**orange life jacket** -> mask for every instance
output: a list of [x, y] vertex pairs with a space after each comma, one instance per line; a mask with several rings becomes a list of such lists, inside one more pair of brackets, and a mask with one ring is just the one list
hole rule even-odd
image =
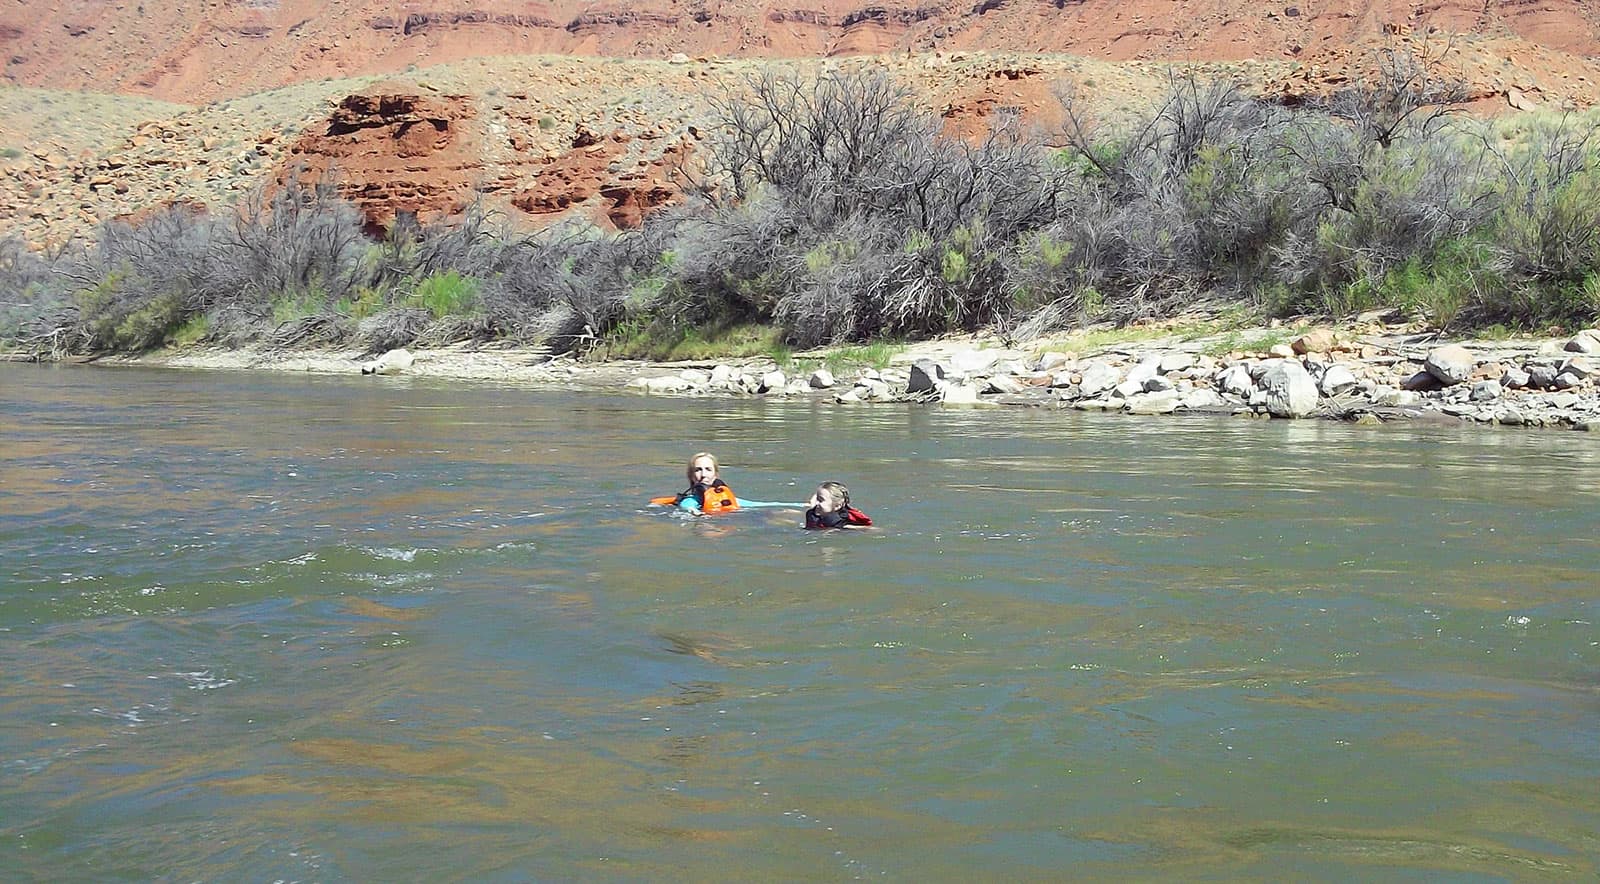
[[719, 480], [705, 489], [702, 502], [702, 511], [707, 514], [733, 511], [738, 509], [739, 505], [736, 497], [729, 486]]
[[[708, 514], [734, 511], [739, 508], [737, 499], [729, 486], [719, 479], [710, 486], [706, 487], [700, 499], [702, 512]], [[659, 497], [650, 499], [652, 504], [675, 506], [684, 500], [696, 496], [695, 489], [691, 488], [673, 497]]]

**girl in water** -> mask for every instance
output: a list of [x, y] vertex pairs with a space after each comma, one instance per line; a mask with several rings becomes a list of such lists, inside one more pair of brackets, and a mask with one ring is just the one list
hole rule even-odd
[[805, 526], [808, 530], [836, 528], [848, 528], [854, 526], [866, 527], [872, 525], [872, 519], [851, 505], [849, 489], [841, 483], [829, 481], [821, 483], [807, 503]]

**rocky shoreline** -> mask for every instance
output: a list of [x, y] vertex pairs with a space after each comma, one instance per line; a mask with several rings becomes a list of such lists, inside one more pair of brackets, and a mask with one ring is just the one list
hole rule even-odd
[[[824, 398], [837, 403], [916, 402], [956, 406], [1019, 405], [1148, 415], [1198, 413], [1287, 418], [1327, 418], [1370, 423], [1431, 418], [1507, 426], [1600, 430], [1600, 329], [1558, 338], [1446, 343], [1427, 335], [1310, 328], [1264, 348], [1229, 348], [1240, 333], [1189, 338], [1176, 334], [1088, 347], [1082, 352], [1052, 346], [1072, 339], [1010, 349], [991, 339], [952, 339], [908, 345], [881, 368], [783, 370], [769, 359], [731, 360], [721, 363], [585, 362], [533, 350], [459, 346], [419, 352], [391, 351], [376, 359], [355, 351], [185, 350], [97, 360], [100, 364], [410, 376], [492, 381], [546, 389], [629, 392], [661, 396], [771, 396]], [[822, 365], [828, 353], [797, 356], [796, 363]]]

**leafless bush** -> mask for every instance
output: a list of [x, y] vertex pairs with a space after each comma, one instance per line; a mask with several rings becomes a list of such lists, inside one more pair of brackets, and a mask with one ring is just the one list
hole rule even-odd
[[896, 273], [896, 264], [906, 257], [892, 255], [892, 236], [866, 219], [856, 218], [840, 226], [833, 237], [800, 252], [790, 251], [782, 258], [785, 288], [772, 313], [794, 343], [806, 347], [854, 338], [869, 338], [889, 324], [882, 309]]
[[62, 331], [75, 324], [75, 313], [59, 283], [60, 277], [52, 273], [51, 262], [29, 250], [19, 235], [0, 238], [0, 344], [16, 346], [47, 358], [62, 345]]
[[499, 331], [491, 319], [483, 315], [462, 316], [458, 315], [449, 315], [434, 321], [417, 336], [414, 342], [419, 347], [438, 347], [465, 342], [482, 343], [499, 337]]
[[271, 309], [258, 304], [250, 305], [235, 303], [217, 305], [206, 314], [209, 320], [206, 341], [223, 346], [237, 348], [262, 340], [271, 328]]
[[918, 103], [909, 89], [882, 72], [832, 72], [810, 81], [792, 72], [770, 70], [748, 82], [743, 92], [713, 96], [713, 107], [724, 123], [711, 148], [708, 171], [737, 203], [748, 199], [765, 186], [793, 195], [812, 209], [811, 223], [822, 228], [860, 208], [864, 200], [870, 202], [876, 195], [861, 186], [862, 181], [895, 164], [894, 157], [912, 145], [929, 142], [937, 131], [936, 121]]
[[[1276, 273], [1286, 284], [1303, 289], [1331, 291], [1356, 282], [1375, 287], [1392, 270], [1413, 259], [1428, 259], [1447, 243], [1483, 229], [1501, 208], [1494, 175], [1479, 144], [1440, 129], [1426, 137], [1397, 143], [1382, 151], [1370, 153], [1355, 167], [1354, 181], [1335, 203], [1324, 203], [1320, 211], [1302, 218], [1277, 250]], [[1349, 141], [1334, 137], [1300, 151], [1303, 157], [1352, 149]], [[1341, 166], [1346, 160], [1335, 158], [1327, 166]]]
[[434, 321], [426, 310], [400, 307], [388, 309], [359, 321], [355, 339], [366, 351], [377, 353], [413, 344]]
[[320, 312], [315, 314], [290, 320], [280, 324], [273, 330], [268, 339], [272, 345], [280, 347], [310, 347], [342, 344], [352, 337], [356, 329], [356, 323], [342, 314], [330, 312]]
[[314, 183], [295, 176], [274, 191], [257, 190], [245, 198], [216, 234], [229, 260], [219, 271], [220, 287], [236, 301], [251, 299], [267, 303], [284, 297], [316, 296], [330, 303], [352, 295], [363, 280], [362, 259], [368, 245], [361, 228], [361, 215], [354, 206], [340, 198], [334, 185], [326, 180]]
[[460, 217], [426, 227], [418, 237], [415, 264], [410, 270], [410, 275], [417, 278], [454, 271], [462, 275], [482, 280], [492, 278], [503, 272], [515, 250], [517, 238], [509, 228], [503, 215], [487, 210], [481, 202], [474, 202]]
[[1442, 75], [1443, 64], [1454, 45], [1452, 40], [1426, 41], [1418, 45], [1391, 43], [1376, 51], [1374, 73], [1333, 94], [1321, 106], [1334, 117], [1348, 122], [1362, 143], [1384, 151], [1402, 140], [1424, 139], [1440, 131], [1455, 113], [1455, 107], [1470, 97], [1465, 82]]
[[[810, 81], [791, 74], [772, 74], [749, 83], [746, 94], [722, 98], [723, 137], [715, 143], [707, 170], [720, 184], [717, 219], [686, 230], [726, 229], [748, 235], [736, 239], [733, 273], [690, 272], [678, 279], [691, 295], [729, 310], [770, 308], [796, 340], [866, 336], [879, 333], [925, 334], [984, 325], [1010, 312], [1014, 292], [1004, 255], [1016, 237], [1057, 220], [1067, 170], [1050, 162], [1039, 140], [1023, 132], [1015, 116], [1000, 115], [985, 137], [970, 141], [942, 134], [940, 120], [924, 109], [911, 90], [879, 71], [832, 73]], [[704, 270], [694, 257], [716, 253], [685, 249], [691, 271]]]
[[1067, 308], [1136, 318], [1201, 288], [1222, 285], [1240, 288], [1269, 262], [1272, 251], [1308, 203], [1307, 188], [1284, 142], [1289, 129], [1289, 113], [1248, 96], [1236, 82], [1199, 80], [1194, 74], [1171, 74], [1167, 98], [1151, 113], [1115, 127], [1097, 124], [1074, 90], [1059, 91], [1064, 123], [1059, 138], [1072, 179], [1062, 190], [1062, 219], [1040, 230], [1047, 255], [1021, 242], [1019, 289], [1037, 304], [1068, 298]]

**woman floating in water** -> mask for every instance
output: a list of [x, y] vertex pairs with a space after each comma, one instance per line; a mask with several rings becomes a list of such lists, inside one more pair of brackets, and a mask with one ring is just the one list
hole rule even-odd
[[701, 452], [692, 456], [688, 462], [685, 474], [690, 487], [675, 496], [653, 498], [650, 503], [675, 506], [686, 512], [696, 515], [705, 515], [729, 512], [742, 508], [781, 507], [798, 507], [802, 505], [780, 502], [770, 502], [741, 499], [735, 496], [730, 487], [721, 479], [717, 460], [711, 453]]

